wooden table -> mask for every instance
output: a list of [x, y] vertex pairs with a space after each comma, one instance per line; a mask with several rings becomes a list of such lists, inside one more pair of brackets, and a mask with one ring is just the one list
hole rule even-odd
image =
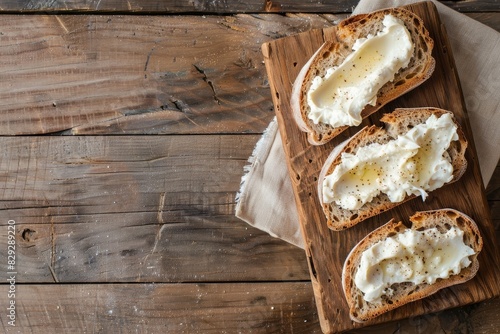
[[[235, 198], [246, 161], [274, 113], [260, 45], [265, 42], [311, 29], [330, 26], [347, 16], [358, 1], [297, 2], [248, 1], [229, 4], [225, 1], [100, 0], [96, 1], [0, 1], [0, 178], [1, 182], [0, 241], [1, 280], [0, 291], [0, 321], [4, 332], [17, 333], [320, 333], [319, 324], [304, 251], [251, 227], [234, 217]], [[499, 298], [468, 306], [355, 331], [358, 333], [499, 333]], [[443, 1], [448, 5], [500, 31], [500, 4], [496, 1]], [[500, 236], [500, 165], [486, 190], [496, 230]], [[15, 244], [15, 264], [8, 256], [8, 246]]]

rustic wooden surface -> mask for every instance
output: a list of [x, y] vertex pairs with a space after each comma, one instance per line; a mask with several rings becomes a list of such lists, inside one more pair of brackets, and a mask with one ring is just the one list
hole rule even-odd
[[[358, 130], [353, 129], [341, 134], [325, 145], [313, 146], [308, 143], [307, 136], [296, 127], [290, 107], [291, 85], [302, 67], [326, 40], [337, 40], [336, 27], [309, 31], [263, 44], [263, 52], [283, 143], [294, 190], [308, 258], [320, 321], [324, 332], [332, 333], [408, 317], [423, 314], [472, 303], [499, 296], [498, 271], [500, 264], [500, 254], [484, 193], [472, 135], [465, 106], [448, 39], [434, 5], [428, 1], [407, 7], [423, 19], [425, 26], [434, 42], [433, 56], [437, 65], [430, 79], [415, 89], [385, 106], [377, 113], [365, 120], [364, 125], [379, 124], [380, 114], [388, 113], [398, 107], [410, 108], [425, 105], [452, 110], [470, 144], [466, 153], [468, 163], [467, 172], [455, 183], [431, 193], [425, 202], [418, 200], [409, 201], [391, 210], [368, 219], [353, 227], [339, 232], [329, 230], [317, 195], [317, 179], [324, 162], [334, 148]], [[416, 211], [433, 210], [447, 207], [454, 208], [467, 214], [476, 221], [483, 237], [484, 251], [478, 256], [482, 266], [474, 280], [444, 290], [429, 298], [406, 305], [366, 323], [361, 324], [353, 322], [349, 316], [348, 307], [342, 292], [341, 274], [344, 260], [352, 248], [365, 236], [376, 228], [393, 218], [397, 221], [406, 221]]]
[[[247, 157], [275, 112], [260, 48], [262, 43], [316, 28], [329, 27], [348, 15], [357, 1], [299, 2], [149, 1], [25, 1], [0, 1], [0, 141], [2, 149], [0, 156], [0, 258], [2, 269], [0, 291], [0, 322], [5, 333], [106, 333], [113, 332], [156, 333], [320, 333], [320, 329], [305, 252], [249, 226], [234, 217], [234, 198]], [[437, 333], [498, 332], [500, 300], [496, 299], [446, 311], [352, 331], [356, 333]], [[8, 326], [7, 221], [16, 220], [16, 327]], [[500, 31], [500, 7], [496, 1], [450, 1], [444, 3]], [[500, 226], [500, 166], [486, 190], [498, 241]]]
[[[42, 11], [47, 12], [69, 12], [74, 11], [79, 13], [108, 12], [147, 13], [216, 13], [220, 14], [231, 13], [268, 12], [281, 12], [350, 13], [359, 1], [355, 0], [325, 0], [313, 2], [306, 2], [290, 0], [273, 1], [269, 0], [253, 0], [229, 2], [225, 0], [200, 0], [196, 1], [184, 0], [167, 0], [163, 1], [153, 0], [129, 0], [125, 1], [117, 0], [76, 0], [72, 1], [62, 0], [44, 0], [40, 1], [30, 0], [0, 0], [0, 8], [4, 11], [9, 11], [35, 13]], [[441, 2], [459, 11], [498, 11], [498, 3], [494, 0], [449, 0]]]

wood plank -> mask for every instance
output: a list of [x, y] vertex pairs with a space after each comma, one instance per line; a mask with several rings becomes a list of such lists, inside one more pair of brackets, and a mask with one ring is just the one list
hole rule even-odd
[[498, 12], [483, 12], [479, 13], [466, 13], [466, 15], [490, 27], [495, 30], [500, 32], [500, 13]]
[[[273, 106], [260, 48], [262, 43], [308, 30], [331, 26], [344, 16], [307, 14], [265, 15], [242, 15], [232, 16], [207, 16], [202, 20], [195, 16], [154, 16], [74, 15], [2, 15], [0, 66], [0, 135], [56, 133], [69, 134], [171, 134], [194, 133], [262, 133], [274, 115]], [[497, 29], [500, 21], [500, 13], [475, 15], [481, 21]]]
[[500, 4], [495, 0], [488, 0], [484, 1], [480, 0], [448, 0], [446, 1], [439, 1], [444, 4], [458, 11], [465, 12], [479, 12], [481, 11], [486, 12], [490, 11], [494, 12], [495, 11], [499, 11]]
[[[32, 282], [43, 283], [60, 282], [64, 283], [113, 282], [197, 282], [293, 281], [309, 279], [307, 264], [303, 250], [248, 226], [235, 218], [204, 218], [194, 219], [186, 218], [183, 222], [158, 224], [154, 213], [148, 214], [121, 213], [114, 215], [98, 215], [79, 218], [85, 223], [49, 224], [16, 224], [16, 252], [19, 281], [23, 283]], [[3, 226], [0, 233], [0, 247], [7, 249], [7, 228]]]
[[311, 4], [302, 4], [292, 1], [283, 1], [275, 2], [267, 0], [234, 1], [230, 2], [218, 0], [212, 1], [205, 0], [195, 1], [190, 1], [186, 0], [180, 1], [169, 0], [165, 1], [149, 0], [140, 0], [128, 1], [112, 0], [90, 1], [79, 0], [75, 1], [43, 1], [37, 2], [29, 1], [1, 0], [0, 6], [3, 11], [15, 11], [28, 12], [51, 11], [105, 12], [136, 13], [144, 12], [149, 13], [219, 13], [217, 14], [228, 13], [269, 12], [297, 12], [301, 11], [328, 12], [336, 13], [341, 12], [350, 12], [357, 3], [357, 0], [330, 1]]
[[[321, 333], [312, 290], [311, 282], [285, 282], [277, 283], [154, 284], [47, 284], [43, 285], [19, 284], [15, 285], [16, 327], [9, 326], [7, 314], [10, 300], [7, 296], [9, 285], [0, 284], [0, 310], [1, 326], [4, 333], [54, 333], [85, 332], [113, 333], [118, 329], [124, 333], [187, 333]], [[500, 305], [500, 300], [496, 299], [468, 307], [446, 311], [346, 332], [374, 334], [397, 333], [417, 334], [422, 333], [493, 333], [500, 325], [500, 319], [495, 315]]]
[[[238, 189], [243, 168], [259, 135], [202, 135], [197, 137], [189, 136], [88, 136], [66, 137], [57, 136], [33, 137], [0, 137], [0, 142], [3, 148], [0, 158], [1, 186], [0, 198], [3, 215], [7, 211], [15, 216], [10, 218], [33, 224], [41, 224], [65, 222], [64, 215], [85, 216], [102, 213], [158, 212], [161, 205], [161, 220], [168, 222], [178, 222], [187, 217], [215, 217], [234, 213], [234, 194]], [[57, 219], [52, 216], [62, 217]]]
[[330, 26], [335, 16], [301, 15], [284, 16], [278, 15], [241, 15], [237, 17], [207, 16], [201, 19], [195, 16], [118, 16], [102, 15], [90, 16], [4, 15], [2, 21], [0, 68], [0, 135], [10, 135], [64, 132], [71, 134], [89, 134], [114, 133], [125, 134], [262, 132], [274, 115], [260, 49], [261, 43], [279, 37], [314, 28]]
[[[453, 111], [469, 141], [466, 158], [469, 163], [467, 172], [459, 181], [432, 193], [425, 203], [420, 200], [409, 201], [389, 211], [374, 217], [350, 229], [339, 232], [329, 230], [316, 193], [317, 177], [324, 161], [334, 146], [356, 131], [345, 132], [326, 145], [314, 147], [308, 144], [305, 134], [300, 132], [293, 119], [289, 107], [291, 85], [301, 67], [325, 39], [334, 38], [334, 29], [326, 29], [321, 32], [316, 31], [305, 33], [264, 44], [263, 48], [281, 133], [290, 174], [292, 179], [310, 267], [321, 323], [324, 331], [329, 333], [426, 313], [475, 302], [500, 295], [495, 269], [500, 265], [500, 254], [488, 210], [478, 165], [472, 135], [452, 57], [448, 40], [441, 26], [437, 12], [431, 3], [413, 5], [411, 8], [422, 18], [436, 44], [432, 54], [436, 60], [436, 69], [431, 78], [419, 87], [383, 108], [379, 114], [389, 112], [398, 107], [419, 107], [424, 100], [426, 104]], [[342, 294], [341, 274], [343, 262], [349, 251], [359, 240], [377, 227], [393, 218], [404, 221], [416, 211], [435, 209], [452, 206], [474, 218], [481, 229], [484, 242], [483, 252], [479, 255], [481, 268], [475, 278], [465, 284], [442, 290], [433, 296], [404, 306], [364, 324], [353, 323], [350, 319], [347, 305]], [[362, 124], [378, 124], [378, 114]]]
[[[72, 1], [63, 0], [57, 1], [30, 1], [0, 0], [0, 10], [8, 12], [16, 11], [23, 12], [48, 12], [52, 11], [77, 12], [108, 12], [131, 13], [225, 13], [272, 12], [282, 12], [349, 13], [357, 4], [359, 0], [353, 0], [310, 2], [299, 2], [291, 0], [272, 1], [268, 0], [258, 0], [229, 2], [220, 0], [210, 1], [206, 0], [194, 1], [179, 1], [169, 0], [165, 1], [151, 0], [139, 0], [129, 1], [111, 0], [89, 1], [80, 0]], [[474, 0], [450, 1], [441, 1], [441, 2], [459, 11], [499, 11], [499, 4], [494, 0]]]
[[314, 304], [309, 283], [288, 283], [279, 284], [279, 290], [274, 283], [222, 284], [151, 284], [20, 285], [16, 285], [16, 327], [9, 327], [6, 321], [6, 310], [8, 306], [7, 290], [8, 286], [1, 284], [0, 292], [1, 323], [5, 333], [67, 333], [71, 332], [106, 333], [195, 333], [289, 332], [297, 332], [320, 333], [317, 324]]
[[234, 217], [235, 195], [239, 188], [243, 168], [259, 136], [211, 135], [207, 136], [158, 136], [0, 137], [0, 145], [4, 148], [0, 157], [0, 226], [0, 249], [7, 249], [7, 224], [10, 219], [16, 222], [18, 269], [20, 282], [109, 282], [247, 281], [298, 280], [309, 279], [304, 251], [253, 228]]

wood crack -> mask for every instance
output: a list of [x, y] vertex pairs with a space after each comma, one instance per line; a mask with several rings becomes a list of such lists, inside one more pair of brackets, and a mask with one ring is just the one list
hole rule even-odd
[[[162, 192], [160, 195], [158, 206], [157, 215], [157, 219], [158, 229], [155, 236], [155, 240], [151, 252], [146, 255], [141, 263], [142, 264], [148, 265], [147, 261], [149, 257], [155, 253], [158, 244], [161, 239], [161, 237], [163, 230], [167, 225], [165, 223], [163, 219], [163, 211], [165, 204], [165, 202], [166, 192]], [[139, 280], [141, 275], [142, 274], [139, 274]]]
[[160, 195], [159, 203], [158, 207], [157, 216], [158, 224], [162, 225], [164, 224], [163, 215], [163, 210], [165, 203], [165, 199], [166, 193], [164, 192], [163, 191]]
[[166, 193], [162, 192], [160, 195], [157, 213], [158, 230], [155, 236], [155, 240], [151, 253], [147, 256], [145, 260], [146, 260], [148, 256], [154, 254], [156, 251], [157, 246], [159, 241], [160, 241], [162, 232], [164, 227], [166, 226], [164, 221], [163, 218], [163, 211], [165, 204], [165, 199]]
[[55, 17], [59, 24], [63, 29], [66, 34], [70, 33], [69, 32], [69, 31], [64, 23], [60, 18], [59, 16], [55, 16]]
[[215, 89], [215, 87], [212, 81], [208, 79], [208, 77], [205, 71], [200, 67], [195, 64], [193, 64], [193, 66], [197, 71], [203, 75], [203, 81], [204, 81], [208, 84], [211, 89], [213, 93], [213, 98], [215, 102], [219, 105], [221, 104], [219, 98], [217, 97], [217, 93]]
[[159, 228], [155, 237], [155, 243], [151, 253], [152, 255], [156, 250], [156, 248], [158, 243], [161, 238], [162, 231], [165, 226], [165, 222], [163, 218], [163, 211], [165, 204], [165, 202], [166, 192], [162, 192], [160, 195], [157, 214], [157, 218], [158, 226]]
[[51, 274], [53, 278], [56, 283], [59, 283], [59, 281], [54, 270], [52, 265], [49, 265], [49, 269]]
[[147, 79], [147, 70], [151, 56], [154, 51], [156, 46], [153, 46], [149, 52], [146, 57], [146, 60], [144, 68], [144, 78]]
[[192, 113], [192, 112], [188, 104], [187, 104], [183, 101], [182, 100], [171, 97], [170, 100], [174, 105], [176, 109], [174, 110], [176, 110], [184, 114], [184, 115], [188, 121], [197, 126], [201, 126], [198, 124], [188, 116], [188, 113]]
[[59, 281], [57, 277], [54, 269], [55, 265], [56, 257], [55, 232], [55, 225], [53, 220], [52, 217], [50, 222], [51, 224], [51, 254], [50, 259], [49, 270], [55, 282], [58, 283]]
[[227, 17], [226, 17], [224, 21], [218, 23], [229, 29], [234, 31], [241, 32], [245, 33], [247, 30], [245, 29], [232, 24], [233, 23], [235, 22], [235, 18], [231, 16]]

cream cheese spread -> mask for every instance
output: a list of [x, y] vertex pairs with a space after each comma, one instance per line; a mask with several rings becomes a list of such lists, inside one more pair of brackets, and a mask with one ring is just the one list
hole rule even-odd
[[329, 203], [334, 202], [344, 209], [357, 210], [381, 193], [385, 193], [391, 202], [401, 202], [406, 196], [415, 195], [421, 195], [424, 201], [428, 192], [439, 188], [453, 179], [453, 168], [450, 157], [447, 152], [451, 142], [458, 140], [457, 127], [450, 114], [446, 113], [438, 117], [432, 115], [423, 123], [417, 125], [404, 134], [383, 144], [373, 143], [359, 148], [355, 154], [342, 152], [340, 164], [335, 167], [332, 173], [326, 176], [323, 181], [322, 188], [323, 203]]
[[384, 28], [377, 34], [358, 39], [353, 46], [353, 51], [340, 66], [328, 69], [324, 77], [316, 76], [313, 80], [307, 95], [307, 101], [310, 107], [308, 117], [316, 124], [325, 123], [335, 127], [347, 125], [354, 126], [361, 124], [361, 112], [367, 104], [375, 105], [379, 89], [388, 82], [393, 80], [396, 73], [401, 69], [407, 67], [413, 54], [414, 47], [410, 34], [402, 21], [391, 15], [386, 15], [383, 20]]
[[436, 227], [420, 231], [408, 229], [404, 232], [377, 242], [362, 253], [360, 265], [354, 279], [355, 285], [363, 292], [365, 301], [372, 302], [379, 300], [382, 295], [392, 296], [393, 291], [391, 284], [409, 282], [416, 284], [426, 283], [432, 284], [439, 278], [444, 279], [457, 274], [464, 268], [468, 267], [471, 262], [468, 257], [474, 254], [474, 250], [463, 242], [463, 231], [453, 225], [446, 233], [441, 233]]

